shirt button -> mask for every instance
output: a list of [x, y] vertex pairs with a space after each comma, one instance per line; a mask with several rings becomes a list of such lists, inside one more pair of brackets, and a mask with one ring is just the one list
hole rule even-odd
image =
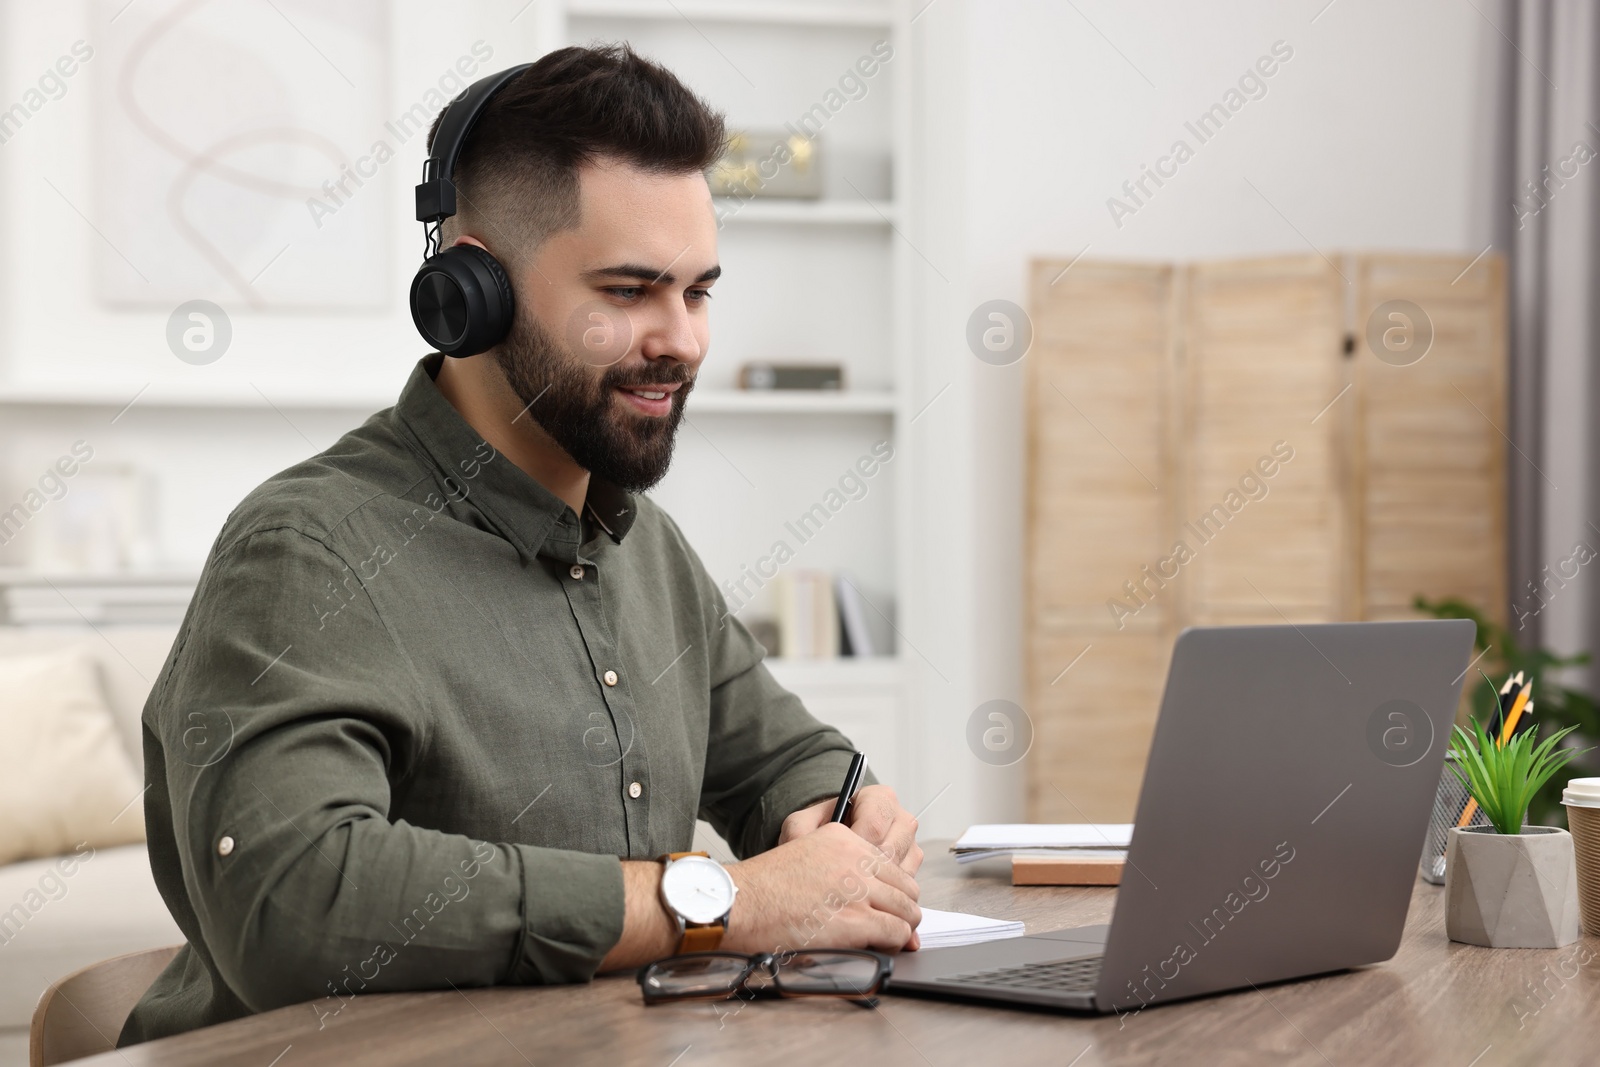
[[575, 564], [570, 568], [569, 573], [572, 578], [576, 580], [582, 580], [585, 575], [584, 567]]
[[613, 670], [607, 670], [603, 676], [604, 683], [608, 686], [615, 687], [619, 680], [618, 674]]
[[234, 839], [230, 836], [224, 836], [218, 841], [217, 850], [219, 855], [225, 857], [231, 854], [235, 845]]
[[628, 794], [630, 798], [637, 799], [642, 795], [643, 790], [642, 786], [639, 782], [635, 781], [628, 786]]

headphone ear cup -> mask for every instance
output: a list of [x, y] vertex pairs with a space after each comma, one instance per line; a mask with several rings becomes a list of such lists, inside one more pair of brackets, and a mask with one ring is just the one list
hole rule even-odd
[[410, 288], [410, 304], [413, 321], [423, 338], [438, 351], [450, 356], [464, 357], [480, 353], [500, 342], [509, 331], [514, 318], [515, 301], [509, 277], [495, 258], [480, 246], [460, 243], [429, 258], [420, 267]]

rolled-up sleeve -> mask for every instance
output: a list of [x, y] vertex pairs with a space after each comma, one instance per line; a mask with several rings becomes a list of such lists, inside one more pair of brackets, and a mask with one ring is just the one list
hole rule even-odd
[[159, 681], [145, 720], [166, 749], [165, 780], [184, 885], [217, 970], [245, 1006], [258, 1011], [332, 994], [588, 979], [622, 933], [623, 880], [618, 857], [476, 840], [390, 818], [392, 793], [427, 747], [429, 722], [409, 662], [361, 585], [332, 550], [310, 536], [285, 527], [243, 536], [208, 573], [179, 647]]

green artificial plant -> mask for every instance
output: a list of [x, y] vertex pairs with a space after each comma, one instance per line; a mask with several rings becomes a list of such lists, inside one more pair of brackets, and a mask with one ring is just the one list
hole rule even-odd
[[[1600, 742], [1600, 711], [1591, 695], [1559, 684], [1554, 677], [1561, 669], [1588, 664], [1590, 656], [1586, 653], [1562, 657], [1537, 647], [1520, 645], [1510, 630], [1495, 623], [1467, 603], [1454, 597], [1432, 602], [1418, 595], [1412, 604], [1417, 610], [1434, 617], [1471, 619], [1476, 625], [1475, 665], [1500, 679], [1520, 670], [1534, 682], [1535, 721], [1548, 729], [1562, 729], [1563, 749], [1574, 749], [1586, 743]], [[1533, 795], [1527, 812], [1530, 820], [1539, 825], [1566, 826], [1566, 813], [1560, 802], [1564, 780], [1548, 780]], [[1490, 721], [1497, 703], [1497, 693], [1492, 685], [1473, 686], [1470, 699], [1474, 717], [1480, 722]], [[1580, 759], [1578, 766], [1591, 773], [1600, 773], [1600, 769]]]
[[1542, 742], [1537, 741], [1538, 725], [1512, 735], [1501, 745], [1489, 737], [1483, 725], [1474, 718], [1471, 732], [1459, 725], [1454, 726], [1451, 748], [1458, 762], [1448, 765], [1497, 831], [1502, 834], [1519, 834], [1530, 804], [1542, 787], [1560, 770], [1579, 754], [1579, 750], [1559, 747], [1561, 741], [1576, 728], [1571, 726], [1558, 731]]

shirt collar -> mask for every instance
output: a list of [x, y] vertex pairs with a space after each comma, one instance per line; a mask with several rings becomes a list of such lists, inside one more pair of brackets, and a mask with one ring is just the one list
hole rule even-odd
[[[391, 418], [418, 447], [445, 481], [442, 488], [452, 502], [462, 500], [478, 509], [527, 559], [544, 553], [565, 558], [575, 555], [582, 542], [581, 526], [570, 507], [551, 491], [484, 442], [482, 438], [439, 391], [434, 379], [445, 357], [437, 352], [419, 360], [392, 410]], [[619, 545], [635, 519], [638, 507], [631, 494], [592, 474], [585, 507], [600, 530]]]

